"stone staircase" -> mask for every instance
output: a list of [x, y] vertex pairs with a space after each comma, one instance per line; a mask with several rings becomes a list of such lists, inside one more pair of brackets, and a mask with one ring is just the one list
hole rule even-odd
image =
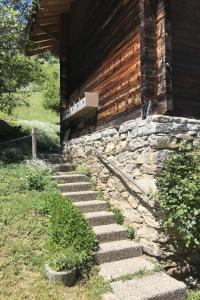
[[58, 154], [52, 154], [41, 157], [48, 163], [52, 164], [55, 171], [54, 179], [58, 181], [58, 186], [64, 196], [71, 198], [76, 206], [84, 215], [93, 228], [99, 243], [99, 248], [96, 257], [96, 261], [100, 269], [100, 274], [105, 280], [109, 281], [114, 292], [103, 296], [103, 300], [185, 300], [186, 288], [185, 284], [172, 278], [160, 271], [156, 270], [155, 264], [148, 257], [144, 256], [142, 247], [139, 243], [129, 240], [126, 228], [120, 225], [116, 224], [113, 213], [108, 210], [108, 203], [105, 201], [97, 200], [97, 193], [93, 191], [85, 176], [74, 172], [73, 166], [63, 162], [62, 157]]

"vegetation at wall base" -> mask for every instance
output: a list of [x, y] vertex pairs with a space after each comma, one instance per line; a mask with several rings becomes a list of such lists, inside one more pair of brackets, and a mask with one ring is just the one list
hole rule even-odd
[[115, 221], [116, 219], [117, 224], [121, 224], [120, 225], [124, 223], [124, 217], [120, 209], [116, 208], [115, 207], [112, 211], [114, 215]]
[[198, 147], [191, 150], [190, 146], [182, 145], [179, 152], [171, 156], [167, 161], [164, 168], [158, 177], [157, 184], [159, 190], [158, 195], [159, 202], [165, 213], [164, 222], [164, 227], [169, 228], [181, 238], [187, 248], [200, 249], [200, 188], [199, 190], [200, 182], [200, 150]]
[[133, 240], [135, 239], [135, 232], [134, 228], [129, 225], [127, 227], [127, 231], [128, 239]]

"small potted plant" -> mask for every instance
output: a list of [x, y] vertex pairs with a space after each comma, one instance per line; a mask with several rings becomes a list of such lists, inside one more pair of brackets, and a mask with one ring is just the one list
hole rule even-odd
[[45, 268], [46, 276], [50, 282], [55, 283], [62, 283], [67, 286], [70, 287], [74, 285], [76, 280], [76, 268], [78, 264], [78, 254], [74, 251], [73, 247], [65, 249], [60, 249], [56, 251], [52, 252], [48, 252], [47, 261], [46, 265], [45, 263]]

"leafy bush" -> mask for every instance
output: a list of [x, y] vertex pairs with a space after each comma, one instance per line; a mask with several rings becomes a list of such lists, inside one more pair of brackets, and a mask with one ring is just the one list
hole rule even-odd
[[43, 85], [43, 99], [44, 97], [43, 103], [43, 107], [47, 110], [49, 110], [59, 112], [60, 106], [60, 92], [59, 67], [59, 63], [53, 64], [46, 62], [43, 67], [46, 77], [45, 83]]
[[[67, 199], [58, 194], [53, 195], [48, 193], [44, 193], [43, 198], [45, 205], [48, 204], [50, 219], [48, 230], [48, 239], [46, 244], [47, 254], [47, 258], [50, 263], [55, 269], [60, 271], [65, 269], [69, 267], [68, 266], [81, 268], [87, 266], [93, 259], [95, 253], [96, 247], [95, 236], [91, 228], [86, 221], [83, 216], [73, 204], [70, 199]], [[73, 252], [73, 256], [71, 258], [69, 254]]]
[[186, 247], [200, 247], [200, 173], [200, 153], [199, 149], [190, 150], [186, 147], [183, 147], [179, 153], [175, 154], [167, 161], [163, 170], [159, 176], [157, 181], [157, 185], [159, 190], [158, 196], [161, 206], [165, 212], [165, 216], [164, 225], [169, 228], [173, 229], [175, 233], [179, 235], [184, 242]]
[[59, 271], [68, 270], [72, 269], [77, 266], [78, 263], [80, 262], [79, 255], [75, 250], [73, 247], [65, 248], [67, 249], [60, 248], [60, 249], [55, 247], [54, 251], [51, 251], [51, 255], [50, 256], [47, 260], [48, 265], [55, 271]]
[[123, 224], [124, 220], [124, 217], [120, 209], [116, 208], [114, 210], [113, 208], [114, 217], [118, 225], [119, 224]]

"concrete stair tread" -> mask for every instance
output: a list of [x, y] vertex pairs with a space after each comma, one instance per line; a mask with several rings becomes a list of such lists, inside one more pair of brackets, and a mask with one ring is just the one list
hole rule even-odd
[[116, 232], [116, 233], [121, 232], [127, 232], [126, 228], [122, 226], [115, 223], [106, 225], [98, 226], [94, 226], [93, 229], [96, 235], [103, 234], [103, 233], [107, 233]]
[[98, 194], [94, 191], [90, 191], [92, 190], [88, 191], [83, 191], [69, 192], [63, 192], [62, 195], [65, 196], [70, 196], [68, 197], [72, 196], [71, 197], [78, 195], [94, 195]]
[[96, 200], [84, 201], [74, 202], [75, 205], [79, 207], [89, 205], [93, 205], [91, 204], [95, 205], [102, 204], [107, 204], [107, 202], [102, 200], [98, 200], [94, 199]]
[[67, 163], [63, 162], [64, 163], [52, 163], [51, 165], [55, 173], [60, 172], [64, 172], [73, 171], [74, 168], [72, 164]]
[[68, 177], [76, 175], [77, 177], [79, 175], [80, 176], [83, 174], [79, 174], [75, 171], [59, 171], [55, 173], [57, 174], [53, 176], [53, 178], [58, 176], [62, 176], [60, 177], [64, 176], [68, 176]]
[[132, 241], [125, 239], [121, 240], [120, 240], [102, 243], [99, 244], [99, 248], [97, 252], [96, 259], [97, 263], [99, 264], [116, 261], [127, 259], [140, 256], [143, 255], [143, 251], [141, 245]]
[[113, 216], [115, 215], [111, 212], [107, 211], [101, 211], [99, 212], [92, 212], [86, 213], [84, 214], [86, 218], [86, 219], [90, 219], [96, 217], [109, 216]]
[[114, 215], [112, 212], [104, 211], [98, 211], [86, 213], [84, 213], [85, 218], [87, 219], [91, 226], [95, 226], [102, 225], [111, 224], [115, 222]]
[[145, 270], [150, 271], [154, 269], [155, 265], [149, 261], [146, 257], [142, 256], [141, 256], [139, 257], [138, 257], [127, 259], [111, 262], [105, 263], [100, 265], [100, 272], [99, 274], [105, 278], [103, 279], [110, 280], [115, 279], [121, 276], [129, 274], [133, 274], [141, 270]]
[[87, 186], [91, 186], [92, 185], [88, 182], [75, 182], [71, 183], [66, 183], [58, 184], [58, 187], [63, 186], [67, 186], [65, 187], [71, 186], [69, 187], [74, 186], [82, 186], [80, 185], [84, 186], [83, 185]]
[[111, 285], [113, 292], [119, 300], [177, 300], [184, 300], [185, 298], [186, 288], [185, 284], [174, 279], [163, 273], [156, 273], [156, 274], [138, 279], [134, 279], [129, 281], [122, 282], [122, 281], [117, 282], [113, 282]]
[[96, 200], [91, 200], [87, 201], [84, 201], [74, 202], [74, 204], [82, 213], [86, 213], [99, 211], [106, 210], [108, 207], [108, 203], [106, 201]]
[[68, 173], [64, 172], [59, 172], [59, 173], [58, 175], [54, 175], [53, 178], [56, 179], [66, 178], [70, 178], [72, 177], [77, 178], [81, 177], [86, 178], [84, 175], [76, 173], [77, 172], [66, 172]]
[[115, 223], [110, 224], [95, 226], [93, 227], [93, 231], [95, 232], [97, 239], [100, 243], [104, 243], [114, 241], [124, 240], [128, 237], [126, 228]]
[[98, 252], [103, 253], [103, 252], [107, 252], [111, 250], [124, 250], [128, 248], [134, 247], [138, 247], [142, 248], [143, 247], [139, 244], [129, 240], [122, 240], [120, 241], [114, 241], [106, 243], [102, 243], [99, 245], [99, 249]]
[[72, 167], [73, 165], [68, 163], [62, 162], [64, 163], [54, 163], [53, 166], [56, 167], [68, 166]]

